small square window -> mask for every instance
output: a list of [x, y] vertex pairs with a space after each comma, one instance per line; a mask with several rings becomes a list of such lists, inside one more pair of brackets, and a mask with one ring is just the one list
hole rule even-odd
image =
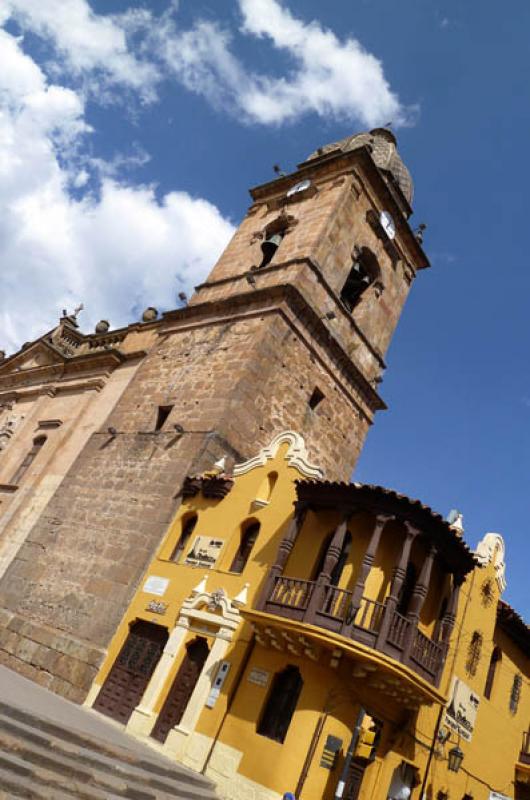
[[321, 403], [325, 396], [321, 390], [317, 387], [315, 387], [311, 396], [308, 403], [310, 408], [313, 410], [315, 410], [317, 406]]
[[158, 407], [156, 423], [155, 424], [155, 431], [160, 431], [163, 427], [169, 416], [173, 408], [172, 404], [165, 406], [160, 406]]

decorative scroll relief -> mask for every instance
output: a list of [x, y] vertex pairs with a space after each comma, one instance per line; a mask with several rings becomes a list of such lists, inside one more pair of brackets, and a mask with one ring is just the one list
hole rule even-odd
[[7, 402], [0, 404], [0, 451], [5, 450], [12, 437], [19, 422], [23, 419], [23, 415], [18, 415], [13, 411], [16, 401], [7, 401]]
[[275, 457], [281, 444], [288, 443], [289, 447], [286, 453], [285, 458], [289, 465], [296, 468], [301, 474], [308, 478], [323, 478], [324, 474], [322, 468], [310, 463], [307, 451], [303, 437], [294, 431], [285, 431], [276, 435], [268, 446], [264, 447], [256, 456], [243, 463], [235, 465], [233, 471], [234, 476], [245, 474], [256, 467], [263, 466], [270, 460]]
[[505, 590], [506, 586], [505, 567], [505, 543], [503, 537], [498, 533], [490, 532], [485, 535], [476, 548], [475, 555], [479, 563], [484, 566], [489, 563], [493, 562], [495, 570], [496, 580], [501, 593]]

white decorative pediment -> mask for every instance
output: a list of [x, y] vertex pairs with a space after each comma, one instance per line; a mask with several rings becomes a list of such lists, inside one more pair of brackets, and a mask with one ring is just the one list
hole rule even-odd
[[505, 567], [505, 543], [503, 537], [498, 533], [488, 532], [479, 543], [475, 551], [475, 555], [479, 563], [483, 566], [493, 562], [495, 571], [496, 580], [501, 593], [505, 590], [506, 586]]
[[240, 464], [235, 465], [233, 471], [234, 476], [245, 474], [256, 467], [263, 466], [270, 460], [276, 457], [280, 445], [285, 443], [289, 444], [285, 458], [289, 465], [296, 468], [304, 477], [318, 479], [323, 478], [323, 470], [309, 461], [307, 451], [303, 437], [294, 431], [285, 431], [276, 435], [268, 446], [264, 447], [256, 456]]

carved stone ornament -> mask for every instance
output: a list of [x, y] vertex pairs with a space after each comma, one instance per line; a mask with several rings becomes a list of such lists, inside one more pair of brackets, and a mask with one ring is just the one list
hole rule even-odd
[[505, 569], [505, 547], [504, 538], [498, 533], [490, 532], [485, 535], [476, 548], [475, 555], [479, 563], [484, 566], [489, 563], [493, 562], [495, 570], [495, 575], [498, 586], [501, 593], [505, 590], [506, 586]]
[[0, 405], [0, 451], [5, 450], [11, 439], [19, 422], [23, 419], [23, 415], [19, 416], [13, 411], [16, 401], [7, 401]]
[[270, 460], [275, 457], [281, 444], [288, 443], [289, 447], [286, 453], [285, 458], [289, 465], [296, 468], [301, 474], [308, 478], [319, 479], [323, 478], [323, 470], [309, 461], [304, 439], [301, 435], [294, 431], [289, 430], [278, 434], [274, 437], [269, 445], [265, 447], [254, 457], [245, 462], [235, 465], [233, 471], [234, 476], [245, 474], [256, 467], [263, 466]]
[[163, 615], [167, 612], [168, 604], [160, 601], [154, 600], [150, 600], [146, 608], [147, 611], [158, 614]]
[[219, 588], [212, 592], [207, 607], [209, 611], [215, 611], [219, 608], [222, 608], [223, 602], [221, 601], [226, 600], [227, 596], [223, 588]]

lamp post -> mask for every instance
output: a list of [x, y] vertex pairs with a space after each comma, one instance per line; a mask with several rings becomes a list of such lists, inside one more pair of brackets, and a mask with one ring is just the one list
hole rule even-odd
[[448, 752], [448, 769], [453, 772], [457, 773], [460, 769], [462, 762], [464, 758], [464, 753], [457, 744]]

